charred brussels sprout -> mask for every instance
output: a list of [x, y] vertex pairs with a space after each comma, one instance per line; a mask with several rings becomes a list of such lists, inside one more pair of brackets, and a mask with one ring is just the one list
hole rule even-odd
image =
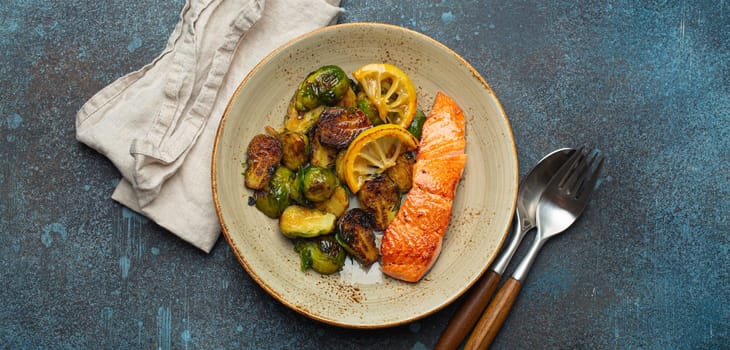
[[328, 65], [322, 67], [311, 73], [300, 84], [295, 94], [295, 106], [298, 111], [306, 111], [317, 107], [321, 105], [332, 106], [339, 102], [345, 95], [350, 87], [350, 81], [345, 73], [340, 67], [333, 65]]
[[282, 163], [291, 170], [296, 170], [305, 164], [309, 158], [309, 141], [307, 136], [303, 133], [287, 131], [280, 135], [280, 140], [282, 148]]
[[369, 212], [374, 216], [377, 229], [384, 230], [392, 221], [396, 216], [400, 202], [400, 196], [396, 183], [383, 173], [366, 180], [358, 193], [358, 197], [361, 207]]
[[320, 116], [317, 126], [316, 134], [323, 145], [330, 146], [339, 149], [346, 148], [359, 133], [372, 126], [369, 120], [365, 114], [359, 110], [350, 108], [338, 107], [329, 107], [324, 110]]
[[267, 190], [259, 190], [254, 193], [255, 203], [256, 207], [266, 215], [272, 218], [278, 218], [285, 209], [291, 202], [290, 198], [292, 187], [295, 181], [295, 174], [290, 170], [280, 165], [275, 171], [271, 179]]
[[279, 219], [279, 227], [283, 235], [290, 238], [310, 238], [328, 234], [334, 231], [336, 218], [334, 214], [321, 211], [320, 210], [296, 205], [289, 205], [282, 213]]
[[254, 137], [249, 144], [247, 150], [247, 162], [246, 170], [244, 174], [245, 186], [250, 189], [259, 190], [265, 188], [271, 176], [282, 158], [282, 151], [281, 144], [278, 138], [271, 135], [263, 134], [259, 134]]
[[344, 261], [346, 256], [346, 252], [336, 241], [331, 235], [309, 240], [298, 240], [295, 244], [294, 249], [300, 255], [301, 265], [301, 270], [306, 271], [309, 267], [322, 274], [331, 274], [337, 272], [344, 266]]
[[405, 152], [398, 157], [394, 166], [387, 169], [386, 174], [389, 178], [395, 182], [401, 193], [407, 192], [412, 188], [413, 170], [413, 166], [415, 162], [415, 155], [411, 152]]
[[377, 261], [379, 254], [375, 241], [375, 233], [374, 235], [375, 224], [373, 216], [368, 212], [360, 208], [353, 208], [345, 213], [338, 221], [338, 230], [335, 237], [338, 242], [343, 246], [345, 250], [364, 266], [368, 266]]
[[338, 185], [338, 181], [335, 174], [329, 169], [314, 165], [310, 165], [300, 170], [302, 192], [305, 198], [313, 202], [320, 202], [326, 200], [331, 197]]

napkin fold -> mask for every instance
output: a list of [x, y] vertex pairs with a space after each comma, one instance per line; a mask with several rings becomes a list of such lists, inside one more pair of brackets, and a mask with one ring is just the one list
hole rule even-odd
[[243, 78], [266, 55], [285, 42], [307, 32], [334, 22], [341, 11], [338, 0], [187, 0], [181, 12], [179, 21], [173, 31], [163, 52], [149, 64], [120, 78], [94, 95], [78, 112], [76, 120], [76, 138], [109, 158], [122, 174], [122, 179], [112, 195], [112, 199], [147, 217], [186, 241], [206, 252], [210, 251], [220, 235], [220, 229], [214, 207], [211, 189], [211, 156], [216, 130], [228, 101]]

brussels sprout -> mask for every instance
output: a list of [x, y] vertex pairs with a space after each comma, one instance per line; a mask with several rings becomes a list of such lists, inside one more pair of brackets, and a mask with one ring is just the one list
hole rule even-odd
[[320, 210], [331, 213], [338, 217], [339, 217], [348, 209], [349, 205], [349, 195], [347, 190], [342, 186], [338, 186], [330, 198], [324, 201], [316, 203], [315, 207]]
[[319, 137], [317, 128], [309, 133], [310, 145], [310, 164], [318, 166], [325, 168], [334, 168], [337, 155], [337, 149], [333, 147], [322, 144]]
[[289, 205], [282, 213], [279, 219], [279, 227], [283, 235], [290, 238], [310, 238], [332, 233], [335, 227], [336, 216], [331, 213], [327, 213], [317, 209], [304, 207], [297, 205]]
[[272, 218], [278, 218], [284, 210], [291, 202], [291, 195], [295, 180], [295, 175], [292, 171], [285, 167], [279, 166], [274, 173], [270, 180], [269, 185], [267, 190], [258, 190], [254, 192], [255, 206], [266, 215]]
[[383, 124], [383, 121], [380, 119], [378, 110], [377, 110], [375, 105], [369, 100], [364, 92], [358, 92], [356, 102], [356, 107], [364, 113], [368, 118], [373, 126]]
[[307, 240], [298, 240], [294, 246], [295, 251], [299, 253], [301, 262], [300, 267], [303, 272], [310, 268], [322, 274], [331, 274], [340, 270], [344, 265], [344, 261], [346, 256], [346, 252], [343, 247], [339, 245], [331, 235]]
[[320, 202], [330, 198], [338, 186], [338, 182], [335, 174], [329, 169], [314, 165], [309, 165], [301, 170], [301, 178], [302, 192], [305, 198], [313, 202]]
[[415, 155], [411, 152], [403, 152], [396, 160], [395, 165], [387, 169], [385, 173], [392, 180], [396, 183], [401, 193], [407, 192], [412, 188], [413, 172], [413, 166], [415, 162]]
[[340, 150], [337, 154], [335, 162], [335, 172], [338, 178], [342, 183], [346, 183], [345, 175], [344, 162], [344, 157], [347, 153], [347, 149]]
[[322, 112], [316, 127], [315, 136], [321, 144], [339, 149], [346, 148], [359, 133], [372, 126], [366, 115], [359, 110], [341, 107], [329, 107]]
[[293, 101], [289, 107], [284, 126], [286, 130], [296, 132], [304, 133], [304, 134], [308, 133], [317, 122], [321, 113], [324, 109], [324, 105], [305, 112], [300, 113], [295, 109]]
[[350, 108], [356, 108], [357, 98], [356, 94], [352, 88], [352, 82], [351, 85], [348, 89], [346, 93], [336, 106], [338, 106]]
[[358, 194], [359, 201], [362, 208], [368, 211], [374, 216], [377, 229], [383, 230], [390, 224], [397, 214], [400, 202], [400, 197], [396, 183], [387, 176], [383, 174], [379, 174], [365, 181]]
[[300, 84], [295, 94], [295, 106], [298, 111], [307, 111], [322, 105], [332, 106], [339, 102], [345, 95], [350, 87], [350, 81], [345, 73], [340, 67], [333, 65], [328, 65], [322, 67], [311, 73]]
[[374, 232], [375, 226], [374, 217], [368, 212], [360, 208], [353, 208], [345, 213], [338, 221], [338, 230], [335, 236], [337, 242], [341, 244], [347, 252], [355, 258], [360, 263], [366, 267], [377, 261], [379, 254], [375, 241], [375, 236]]
[[282, 161], [283, 165], [292, 170], [296, 170], [305, 164], [309, 158], [309, 141], [307, 135], [297, 132], [286, 131], [280, 135], [280, 140], [282, 148]]
[[260, 134], [255, 136], [250, 142], [247, 149], [247, 166], [244, 174], [245, 186], [250, 189], [259, 190], [265, 188], [271, 176], [282, 158], [282, 153], [281, 144], [277, 137], [265, 134]]
[[421, 139], [423, 125], [426, 119], [426, 115], [420, 110], [416, 110], [414, 117], [408, 129], [411, 134], [419, 140]]

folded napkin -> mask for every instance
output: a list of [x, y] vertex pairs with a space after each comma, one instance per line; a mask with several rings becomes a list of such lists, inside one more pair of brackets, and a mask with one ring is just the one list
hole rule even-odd
[[341, 11], [338, 0], [187, 0], [176, 26], [163, 52], [148, 65], [117, 80], [93, 96], [78, 112], [76, 122], [76, 138], [109, 158], [119, 170], [123, 178], [112, 195], [113, 199], [156, 222], [181, 238], [206, 252], [210, 251], [219, 237], [220, 229], [213, 203], [210, 178], [212, 148], [216, 130], [227, 103], [240, 82], [256, 63], [281, 44], [297, 36], [332, 23]]

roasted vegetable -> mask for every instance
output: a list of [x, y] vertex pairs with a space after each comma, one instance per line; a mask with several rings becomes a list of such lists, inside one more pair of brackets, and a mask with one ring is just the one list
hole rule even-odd
[[413, 166], [415, 163], [415, 155], [411, 152], [405, 152], [398, 157], [394, 166], [387, 169], [385, 173], [389, 178], [395, 182], [399, 189], [401, 194], [409, 191], [412, 185], [413, 171]]
[[304, 207], [297, 205], [289, 205], [282, 213], [279, 219], [279, 228], [283, 235], [290, 238], [294, 238], [298, 237], [305, 238], [310, 238], [331, 233], [334, 230], [336, 218], [334, 214], [321, 211], [317, 209]]
[[346, 148], [359, 133], [372, 126], [366, 115], [358, 109], [339, 107], [328, 107], [322, 112], [317, 123], [317, 128], [315, 134], [321, 144], [339, 149]]
[[290, 193], [294, 184], [295, 174], [290, 170], [283, 166], [279, 166], [274, 173], [270, 180], [268, 190], [257, 190], [254, 194], [256, 208], [271, 218], [278, 218], [285, 209], [290, 205], [291, 201]]
[[350, 87], [350, 81], [346, 74], [340, 67], [333, 65], [329, 65], [321, 67], [307, 76], [300, 84], [295, 94], [295, 108], [299, 111], [308, 111], [321, 105], [332, 106], [339, 102], [345, 95]]
[[280, 134], [280, 140], [282, 148], [282, 161], [283, 165], [290, 169], [295, 171], [306, 163], [309, 158], [309, 142], [308, 138], [305, 134], [297, 132], [288, 131]]
[[426, 115], [420, 110], [416, 110], [414, 117], [408, 129], [410, 133], [414, 136], [419, 140], [420, 140], [422, 132], [423, 125], [426, 119]]
[[375, 241], [375, 237], [374, 230], [376, 225], [374, 221], [374, 217], [368, 212], [360, 208], [353, 208], [345, 213], [338, 221], [338, 230], [335, 235], [337, 242], [341, 244], [348, 253], [364, 266], [368, 266], [377, 261], [379, 254]]
[[322, 274], [331, 274], [340, 270], [344, 265], [344, 261], [346, 256], [346, 252], [343, 247], [339, 245], [331, 235], [305, 240], [299, 240], [295, 243], [294, 250], [299, 253], [301, 262], [300, 267], [303, 272], [310, 268]]
[[397, 184], [387, 176], [383, 174], [379, 174], [365, 181], [363, 185], [358, 193], [358, 197], [361, 207], [369, 212], [374, 216], [377, 230], [384, 230], [396, 216], [400, 202], [400, 197]]
[[245, 186], [251, 189], [258, 190], [265, 188], [271, 176], [282, 158], [282, 151], [281, 144], [277, 137], [265, 134], [259, 134], [254, 137], [249, 144], [247, 150], [247, 164], [244, 176], [245, 182]]
[[289, 131], [299, 132], [304, 134], [308, 133], [317, 122], [321, 113], [324, 109], [324, 105], [305, 112], [298, 112], [294, 106], [293, 100], [289, 107], [284, 125], [285, 129]]
[[334, 168], [337, 155], [337, 149], [333, 147], [322, 144], [318, 134], [318, 128], [315, 128], [309, 135], [311, 153], [310, 151], [310, 164], [326, 168]]
[[364, 92], [358, 92], [356, 100], [356, 107], [364, 113], [368, 118], [373, 126], [383, 124], [383, 122], [380, 118], [376, 107], [368, 98]]
[[320, 202], [326, 200], [331, 197], [338, 185], [338, 181], [335, 174], [330, 169], [321, 167], [314, 165], [305, 166], [301, 171], [301, 185], [302, 192], [305, 198], [313, 202]]
[[348, 209], [349, 205], [349, 194], [347, 190], [342, 186], [338, 186], [330, 198], [326, 200], [321, 202], [315, 203], [315, 207], [320, 210], [331, 213], [338, 217], [339, 217]]
[[338, 178], [342, 183], [346, 183], [345, 175], [344, 158], [346, 154], [347, 149], [340, 150], [337, 154], [335, 162], [335, 172]]
[[356, 93], [353, 91], [352, 86], [352, 82], [351, 85], [348, 89], [346, 93], [336, 106], [339, 106], [351, 108], [355, 108], [356, 107], [357, 99]]

